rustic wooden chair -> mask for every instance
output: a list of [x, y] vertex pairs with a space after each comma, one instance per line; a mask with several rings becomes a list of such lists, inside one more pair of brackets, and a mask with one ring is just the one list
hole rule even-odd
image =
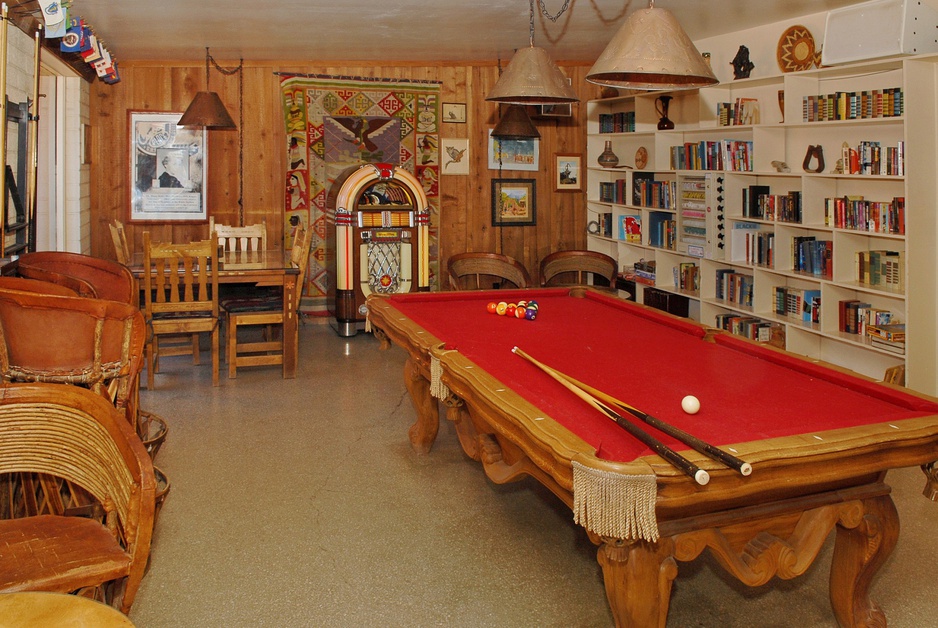
[[447, 262], [450, 290], [490, 289], [494, 287], [503, 287], [506, 281], [518, 288], [526, 288], [531, 286], [531, 279], [525, 267], [515, 259], [501, 254], [476, 252], [468, 252], [452, 255]]
[[132, 272], [124, 264], [83, 254], [57, 251], [42, 251], [22, 254], [13, 264], [17, 270], [17, 274], [22, 274], [24, 270], [37, 269], [74, 278], [85, 282], [93, 288], [95, 297], [131, 304], [139, 304], [139, 295]]
[[616, 260], [610, 256], [600, 252], [585, 250], [566, 250], [552, 253], [543, 258], [539, 266], [540, 286], [594, 285], [614, 288], [618, 269]]
[[132, 257], [128, 243], [124, 226], [122, 222], [115, 219], [109, 226], [115, 253], [118, 263], [129, 266], [132, 262]]
[[[238, 328], [250, 326], [265, 326], [282, 325], [284, 321], [284, 296], [282, 292], [272, 298], [268, 295], [231, 296], [222, 303], [227, 316], [227, 358], [229, 378], [237, 378], [237, 367], [283, 364], [284, 354], [284, 339], [282, 333], [277, 339], [268, 334], [261, 341], [248, 341], [238, 338]], [[297, 285], [293, 302], [289, 304], [291, 313], [297, 316], [308, 266], [312, 236], [312, 229], [301, 228], [297, 230], [291, 255], [291, 264], [298, 269]]]
[[267, 236], [266, 219], [257, 224], [240, 227], [215, 224], [214, 218], [210, 218], [210, 225], [209, 232], [215, 234], [219, 244], [224, 252], [255, 253], [265, 252], [267, 248]]
[[161, 336], [200, 333], [209, 333], [211, 337], [212, 371], [213, 385], [218, 386], [219, 366], [219, 337], [218, 268], [219, 260], [217, 243], [212, 239], [187, 244], [151, 243], [149, 232], [144, 232], [143, 286], [145, 305], [145, 317], [150, 330], [146, 353], [148, 387], [152, 390], [160, 357], [183, 354], [177, 347], [163, 353], [159, 343]]
[[130, 610], [149, 558], [155, 503], [155, 476], [149, 456], [126, 419], [109, 401], [94, 392], [74, 386], [39, 383], [0, 386], [0, 474], [35, 473], [51, 475], [81, 487], [95, 499], [104, 515], [98, 517], [46, 515], [0, 519], [0, 593], [27, 591], [100, 593], [103, 599], [126, 614]]

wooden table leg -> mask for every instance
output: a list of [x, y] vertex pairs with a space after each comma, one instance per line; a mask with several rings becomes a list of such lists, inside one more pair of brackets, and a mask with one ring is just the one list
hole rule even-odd
[[298, 313], [294, 306], [296, 300], [297, 276], [292, 274], [284, 274], [283, 287], [283, 327], [282, 331], [283, 347], [283, 357], [282, 370], [284, 379], [290, 379], [295, 378], [298, 361]]
[[888, 494], [863, 500], [863, 514], [857, 521], [841, 521], [837, 526], [830, 581], [830, 599], [835, 616], [840, 625], [848, 627], [869, 626], [886, 626], [885, 614], [869, 597], [869, 588], [873, 577], [894, 549], [899, 535], [899, 519], [894, 503]]
[[412, 447], [417, 453], [429, 453], [439, 430], [439, 408], [437, 399], [430, 394], [430, 383], [421, 373], [419, 368], [410, 356], [404, 364], [404, 381], [417, 414], [417, 419], [408, 432]]
[[656, 543], [603, 539], [596, 554], [603, 571], [606, 593], [617, 627], [665, 628], [672, 584], [678, 573], [677, 563], [672, 555], [673, 543], [668, 539], [662, 539]]

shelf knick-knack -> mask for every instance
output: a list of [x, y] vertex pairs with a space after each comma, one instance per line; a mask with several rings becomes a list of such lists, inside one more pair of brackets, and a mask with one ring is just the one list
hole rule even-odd
[[655, 106], [657, 113], [661, 116], [657, 124], [657, 130], [669, 130], [675, 128], [674, 122], [668, 118], [669, 104], [673, 97], [668, 95], [658, 97], [655, 101]]
[[598, 158], [599, 165], [605, 168], [612, 168], [617, 166], [619, 162], [617, 155], [612, 151], [612, 142], [609, 140], [605, 140], [605, 148]]

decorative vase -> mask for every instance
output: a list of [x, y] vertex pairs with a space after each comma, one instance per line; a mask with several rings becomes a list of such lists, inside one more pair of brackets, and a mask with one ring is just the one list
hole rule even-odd
[[785, 90], [778, 90], [778, 102], [781, 113], [781, 123], [784, 123], [785, 113]]
[[674, 123], [668, 117], [669, 103], [673, 96], [660, 96], [655, 100], [656, 110], [661, 117], [658, 122], [657, 127], [658, 130], [667, 130], [674, 129]]
[[612, 142], [608, 139], [605, 143], [605, 148], [598, 158], [599, 165], [605, 168], [612, 168], [617, 166], [619, 162], [617, 155], [612, 151]]

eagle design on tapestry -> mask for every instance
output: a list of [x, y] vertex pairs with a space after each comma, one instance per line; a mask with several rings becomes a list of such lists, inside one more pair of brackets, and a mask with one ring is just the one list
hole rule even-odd
[[351, 143], [360, 151], [370, 153], [375, 153], [379, 148], [371, 136], [380, 134], [381, 130], [393, 121], [391, 118], [340, 117], [339, 117], [331, 118], [349, 132], [351, 137], [343, 138], [347, 141]]

